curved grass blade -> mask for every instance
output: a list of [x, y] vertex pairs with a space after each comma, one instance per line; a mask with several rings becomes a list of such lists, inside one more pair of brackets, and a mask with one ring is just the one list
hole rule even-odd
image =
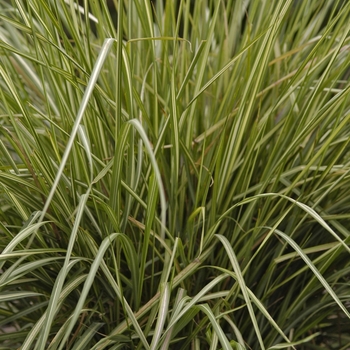
[[252, 322], [255, 330], [255, 332], [258, 338], [261, 349], [265, 349], [265, 348], [256, 317], [250, 299], [248, 290], [237, 259], [235, 254], [227, 238], [221, 235], [216, 234], [216, 237], [220, 240], [224, 247], [226, 251], [231, 263], [237, 277], [237, 281], [243, 294], [249, 313]]

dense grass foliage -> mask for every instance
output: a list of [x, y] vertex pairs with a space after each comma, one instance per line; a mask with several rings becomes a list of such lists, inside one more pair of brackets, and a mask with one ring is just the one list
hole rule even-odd
[[80, 1], [80, 7], [72, 0], [0, 0], [0, 349], [97, 349], [350, 349], [349, 279], [350, 275], [350, 136], [349, 59], [350, 1], [181, 0], [177, 1]]

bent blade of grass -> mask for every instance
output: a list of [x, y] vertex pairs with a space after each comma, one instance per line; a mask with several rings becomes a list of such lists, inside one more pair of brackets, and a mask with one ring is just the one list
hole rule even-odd
[[[40, 260], [35, 260], [24, 264], [18, 265], [16, 263], [16, 268], [14, 269], [8, 269], [2, 274], [0, 283], [0, 287], [2, 287], [6, 284], [10, 284], [13, 281], [19, 279], [19, 277], [24, 276], [34, 270], [40, 267], [42, 267], [51, 263], [52, 262], [64, 259], [63, 257], [57, 258], [59, 257], [47, 257], [49, 258], [44, 258]], [[21, 261], [25, 259], [20, 259], [20, 263]]]
[[[148, 301], [141, 309], [134, 313], [131, 309], [129, 305], [125, 302], [125, 306], [129, 320], [125, 320], [118, 325], [111, 333], [108, 337], [112, 337], [125, 331], [128, 327], [129, 322], [135, 322], [143, 316], [153, 308], [154, 304], [158, 302], [160, 296], [160, 292], [158, 291], [153, 298]], [[173, 289], [196, 271], [202, 263], [201, 259], [196, 259], [191, 263], [179, 273], [176, 276], [172, 282]], [[112, 286], [119, 298], [122, 298], [120, 291], [119, 286], [115, 284], [109, 269], [102, 260], [102, 264], [101, 268], [106, 275]], [[92, 350], [101, 349], [101, 346], [106, 346], [111, 343], [111, 339], [103, 339], [95, 345]], [[201, 258], [205, 259], [210, 253], [209, 249], [203, 253]], [[226, 278], [228, 276], [223, 276], [217, 283]], [[173, 325], [179, 320], [178, 316], [175, 323], [174, 321], [172, 325]], [[167, 331], [171, 327], [170, 322]], [[206, 290], [202, 293], [205, 294]]]
[[[63, 349], [74, 326], [78, 319], [85, 302], [88, 294], [93, 283], [97, 272], [99, 268], [103, 265], [103, 257], [107, 249], [111, 246], [112, 242], [118, 238], [125, 239], [125, 235], [121, 233], [113, 233], [105, 238], [102, 243], [96, 255], [92, 265], [89, 273], [85, 281], [84, 286], [79, 299], [71, 320], [63, 338], [60, 345], [59, 350]], [[149, 345], [136, 319], [133, 317], [133, 325], [143, 345], [147, 349], [149, 349]], [[118, 296], [121, 297], [121, 295]]]
[[322, 218], [314, 209], [303, 203], [287, 196], [280, 194], [276, 194], [279, 196], [288, 200], [298, 206], [306, 212], [312, 217], [336, 239], [350, 254], [350, 248], [331, 228]]
[[[115, 292], [118, 298], [122, 301], [128, 318], [122, 322], [106, 337], [101, 340], [90, 350], [103, 349], [107, 346], [112, 343], [114, 338], [117, 337], [127, 329], [129, 329], [131, 323], [134, 327], [137, 334], [141, 340], [143, 344], [147, 344], [143, 341], [145, 337], [139, 324], [137, 320], [141, 316], [154, 307], [154, 302], [158, 302], [157, 301], [160, 295], [159, 291], [153, 299], [152, 297], [152, 301], [147, 304], [148, 308], [142, 307], [139, 311], [135, 313], [128, 304], [122, 294], [121, 289], [113, 277], [108, 266], [102, 258], [101, 263], [101, 269], [105, 275], [111, 286]], [[97, 250], [95, 255], [98, 254]], [[147, 350], [150, 347], [146, 347]]]
[[[25, 340], [22, 345], [22, 350], [28, 350], [32, 349], [34, 344], [35, 340], [38, 340], [38, 336], [40, 336], [40, 332], [45, 325], [47, 314], [47, 309], [42, 316], [38, 320], [29, 332]], [[57, 309], [59, 309], [63, 300], [85, 280], [86, 275], [82, 275], [70, 282], [63, 288], [58, 301]], [[68, 266], [69, 271], [75, 264], [80, 261], [77, 259], [70, 262]], [[37, 347], [40, 344], [36, 344]]]
[[[287, 342], [291, 344], [290, 340], [284, 333], [270, 314], [261, 302], [256, 296], [250, 288], [246, 287], [248, 293], [251, 300], [271, 324], [283, 338]], [[219, 267], [214, 267], [217, 269], [221, 271], [230, 275], [234, 280], [238, 279], [236, 274], [233, 272], [223, 268]], [[244, 342], [241, 336], [240, 337], [239, 341], [243, 344]], [[229, 291], [228, 293], [226, 293], [225, 297], [231, 294]], [[291, 346], [294, 348], [292, 345]]]
[[[32, 224], [28, 226], [23, 230], [20, 231], [10, 242], [4, 249], [1, 253], [2, 254], [7, 254], [12, 252], [18, 244], [32, 234], [36, 232], [40, 227], [44, 225], [49, 222], [39, 222], [41, 223]], [[4, 262], [0, 262], [0, 269], [1, 269], [6, 261], [2, 261]]]
[[22, 263], [27, 257], [25, 256], [23, 256], [20, 258], [10, 265], [11, 266], [4, 271], [3, 271], [0, 278], [0, 288], [5, 286], [11, 283], [12, 279], [10, 277]]
[[231, 326], [238, 341], [238, 344], [236, 341], [235, 344], [237, 349], [242, 350], [246, 350], [245, 346], [244, 345], [244, 340], [241, 333], [238, 328], [233, 322], [231, 318], [230, 318], [226, 315], [223, 316], [226, 321]]
[[208, 304], [203, 304], [201, 305], [197, 305], [196, 308], [198, 308], [205, 313], [208, 317], [215, 332], [218, 337], [221, 344], [224, 350], [232, 350], [232, 347], [230, 343], [225, 335], [223, 330], [218, 323], [216, 318], [209, 306]]
[[165, 333], [177, 322], [181, 319], [181, 317], [195, 305], [204, 295], [220, 282], [228, 277], [228, 274], [224, 273], [214, 279], [209, 283], [186, 304], [181, 311], [182, 312], [174, 312], [175, 316], [170, 321], [167, 329]]
[[[159, 290], [141, 309], [134, 313], [126, 302], [125, 305], [129, 319], [130, 320], [125, 320], [112, 330], [112, 331], [108, 337], [112, 337], [121, 333], [125, 331], [128, 327], [129, 321], [133, 322], [138, 320], [153, 308], [155, 303], [157, 302], [160, 296]], [[197, 271], [203, 262], [211, 253], [211, 248], [202, 253], [201, 257], [194, 260], [179, 273], [176, 276], [172, 282], [173, 289], [177, 286], [196, 271]], [[115, 283], [107, 266], [106, 266], [102, 260], [102, 269], [110, 281], [112, 285], [118, 296], [121, 298], [120, 288]], [[111, 343], [111, 339], [101, 339], [91, 350], [98, 350], [103, 348]], [[225, 276], [219, 280], [222, 280], [228, 276]], [[174, 323], [170, 326], [170, 322], [168, 328], [175, 324]]]
[[251, 302], [249, 295], [248, 289], [246, 285], [236, 256], [228, 239], [222, 235], [216, 234], [215, 236], [220, 240], [224, 247], [226, 251], [237, 277], [237, 280], [246, 302], [250, 317], [254, 327], [256, 335], [258, 338], [261, 349], [265, 349], [265, 348], [258, 324]]
[[235, 204], [226, 210], [219, 218], [210, 230], [211, 233], [206, 236], [206, 240], [205, 245], [209, 245], [208, 244], [211, 240], [213, 235], [216, 231], [220, 224], [223, 219], [228, 216], [231, 211], [240, 206], [247, 204], [260, 198], [269, 197], [274, 197], [274, 196], [283, 198], [289, 201], [302, 209], [306, 212], [312, 217], [323, 227], [350, 253], [350, 248], [331, 228], [322, 218], [316, 211], [307, 205], [288, 196], [284, 195], [280, 193], [262, 193], [251, 197], [243, 199], [243, 200]]
[[64, 263], [62, 268], [55, 282], [52, 292], [47, 310], [48, 315], [43, 329], [40, 336], [38, 349], [44, 350], [49, 334], [50, 329], [56, 313], [59, 299], [64, 283], [69, 270], [69, 265], [73, 249], [76, 239], [83, 214], [88, 198], [88, 194], [83, 194], [80, 199], [73, 228], [70, 236], [67, 250]]
[[[284, 233], [282, 231], [275, 229], [274, 231], [286, 241], [298, 254], [304, 261], [313, 273], [321, 283], [333, 299], [343, 311], [348, 318], [350, 319], [350, 313], [347, 309], [346, 307], [341, 301], [326, 280], [318, 270], [316, 267], [309, 258], [295, 241]], [[271, 228], [265, 227], [266, 228], [270, 229]]]
[[[4, 44], [1, 45], [5, 45], [6, 49], [13, 52], [13, 57], [18, 63], [28, 76], [28, 80], [33, 84], [35, 84], [35, 88], [38, 88], [40, 93], [42, 94], [43, 88], [38, 78], [34, 73], [33, 70], [22, 57], [23, 53], [18, 51], [14, 48], [8, 45], [8, 47]], [[9, 76], [4, 69], [4, 67], [0, 66], [0, 74], [6, 83], [14, 98], [18, 104], [18, 106], [21, 110], [23, 116], [27, 118], [29, 117], [25, 107], [21, 101], [19, 94], [14, 85], [14, 82]], [[53, 111], [58, 114], [58, 110], [54, 103], [50, 97], [48, 97], [48, 101]], [[36, 61], [36, 59], [31, 56], [26, 57], [31, 61]], [[14, 124], [15, 130], [16, 128], [16, 124]], [[44, 64], [41, 61], [40, 64]]]

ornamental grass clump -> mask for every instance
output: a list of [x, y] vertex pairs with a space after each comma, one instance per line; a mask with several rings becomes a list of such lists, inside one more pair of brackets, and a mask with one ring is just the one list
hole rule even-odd
[[128, 349], [348, 349], [350, 345], [349, 279], [350, 275], [350, 168], [349, 29], [350, 3], [346, 1], [275, 1], [272, 6], [264, 1], [189, 1], [88, 1], [0, 0], [0, 348], [29, 350]]

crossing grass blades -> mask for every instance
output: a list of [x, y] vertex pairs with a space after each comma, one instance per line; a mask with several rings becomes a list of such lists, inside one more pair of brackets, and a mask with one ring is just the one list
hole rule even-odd
[[275, 7], [258, 0], [242, 1], [187, 0], [171, 1], [86, 1], [0, 1], [0, 348], [29, 350], [128, 349], [348, 349], [350, 345], [349, 294], [350, 178], [349, 1], [275, 1]]

